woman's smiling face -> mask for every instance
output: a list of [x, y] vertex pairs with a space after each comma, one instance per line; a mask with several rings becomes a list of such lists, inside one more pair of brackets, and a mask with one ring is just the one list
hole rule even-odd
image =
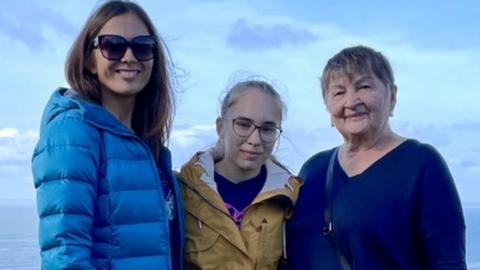
[[[102, 96], [118, 96], [129, 97], [134, 96], [144, 89], [150, 79], [152, 71], [154, 59], [146, 61], [138, 61], [133, 54], [131, 48], [128, 48], [122, 58], [117, 61], [112, 61], [108, 60], [104, 57], [99, 49], [94, 49], [91, 56], [90, 71], [96, 75], [102, 87]], [[133, 13], [127, 13], [110, 18], [97, 35], [116, 35], [124, 37], [127, 41], [136, 37], [150, 34], [145, 24]]]
[[373, 136], [384, 131], [388, 125], [388, 119], [395, 106], [396, 98], [396, 86], [388, 87], [377, 77], [373, 74], [355, 74], [351, 76], [340, 74], [336, 74], [329, 82], [325, 98], [325, 102], [333, 123], [339, 132], [346, 138], [353, 138], [356, 136]]

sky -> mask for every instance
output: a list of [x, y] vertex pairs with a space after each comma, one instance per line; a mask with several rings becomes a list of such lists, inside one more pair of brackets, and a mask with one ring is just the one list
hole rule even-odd
[[[234, 82], [251, 75], [263, 76], [277, 88], [289, 110], [283, 124], [284, 132], [277, 145], [275, 155], [294, 171], [298, 171], [304, 161], [317, 152], [331, 148], [341, 143], [342, 139], [330, 123], [320, 92], [319, 76], [327, 60], [343, 48], [355, 45], [368, 45], [384, 53], [391, 62], [398, 87], [398, 103], [390, 123], [396, 133], [431, 144], [438, 149], [450, 167], [464, 205], [480, 205], [480, 105], [480, 91], [477, 80], [480, 75], [480, 33], [478, 13], [480, 5], [479, 1], [435, 1], [279, 0], [221, 0], [136, 1], [147, 10], [170, 50], [178, 78], [174, 127], [169, 144], [176, 169], [194, 153], [214, 145], [216, 138], [214, 123], [217, 116], [222, 95]], [[39, 123], [43, 108], [52, 92], [59, 86], [68, 86], [64, 78], [64, 63], [67, 52], [91, 11], [102, 2], [97, 0], [65, 1], [31, 0], [27, 1], [3, 0], [0, 12], [0, 86], [0, 200], [33, 199], [35, 195], [30, 166], [31, 155], [37, 139]]]

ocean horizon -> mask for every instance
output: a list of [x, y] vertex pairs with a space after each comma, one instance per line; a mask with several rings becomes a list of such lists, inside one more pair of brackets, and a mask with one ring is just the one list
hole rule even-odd
[[[40, 269], [40, 260], [38, 242], [38, 220], [36, 210], [35, 202], [30, 200], [0, 200], [0, 214], [1, 218], [0, 229], [0, 270], [27, 270]], [[471, 206], [467, 205], [464, 210], [467, 226], [467, 262], [469, 270], [480, 270], [480, 206], [475, 205]]]

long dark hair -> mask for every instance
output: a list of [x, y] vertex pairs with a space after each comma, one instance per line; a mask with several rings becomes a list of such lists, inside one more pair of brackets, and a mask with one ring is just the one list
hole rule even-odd
[[65, 68], [66, 78], [71, 87], [76, 90], [81, 97], [101, 105], [100, 83], [96, 75], [91, 73], [88, 68], [93, 47], [93, 40], [108, 20], [113, 17], [128, 13], [133, 13], [145, 24], [150, 34], [156, 36], [158, 43], [155, 55], [151, 77], [145, 88], [136, 97], [132, 120], [132, 128], [137, 136], [144, 140], [150, 147], [157, 161], [162, 147], [168, 141], [174, 112], [173, 82], [174, 78], [174, 71], [169, 52], [163, 40], [159, 35], [146, 12], [137, 4], [127, 1], [116, 0], [107, 2], [99, 7], [91, 14], [71, 48], [68, 55]]

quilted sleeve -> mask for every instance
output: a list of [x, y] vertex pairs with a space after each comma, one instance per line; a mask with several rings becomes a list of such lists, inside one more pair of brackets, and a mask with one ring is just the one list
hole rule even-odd
[[51, 122], [43, 131], [34, 152], [32, 160], [32, 168], [37, 197], [37, 208], [39, 216], [39, 242], [41, 250], [42, 269], [95, 269], [91, 262], [91, 254], [94, 202], [96, 195], [96, 189], [100, 160], [100, 151], [101, 137], [96, 129], [81, 119], [72, 117], [60, 117]]

